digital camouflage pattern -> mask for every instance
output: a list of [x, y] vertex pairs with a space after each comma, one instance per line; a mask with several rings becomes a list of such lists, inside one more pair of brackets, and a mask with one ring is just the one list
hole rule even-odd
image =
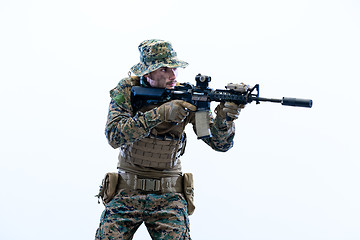
[[187, 211], [187, 204], [182, 194], [177, 193], [155, 194], [144, 194], [137, 191], [121, 190], [113, 200], [107, 204], [105, 209], [101, 217], [100, 225], [96, 233], [96, 240], [132, 239], [134, 234], [140, 225], [144, 222], [152, 239], [175, 240], [180, 239], [190, 239], [189, 230], [189, 223]]
[[[140, 57], [140, 62], [130, 69], [138, 77], [130, 77], [122, 79], [115, 88], [110, 91], [111, 99], [105, 132], [109, 144], [114, 148], [120, 148], [119, 161], [118, 167], [120, 172], [124, 172], [152, 180], [165, 177], [182, 176], [180, 158], [170, 169], [159, 169], [137, 164], [133, 161], [126, 162], [126, 153], [130, 153], [134, 146], [152, 138], [164, 144], [164, 139], [174, 140], [185, 144], [180, 154], [185, 149], [186, 137], [184, 130], [187, 124], [191, 123], [196, 133], [195, 114], [191, 111], [182, 123], [175, 124], [168, 122], [163, 122], [160, 117], [157, 105], [147, 106], [135, 111], [131, 104], [131, 87], [141, 85], [139, 77], [163, 67], [176, 68], [184, 68], [189, 64], [178, 59], [170, 43], [162, 40], [154, 39], [144, 41], [139, 45]], [[141, 192], [137, 190], [120, 189], [118, 194], [107, 205], [101, 217], [100, 225], [96, 233], [96, 240], [132, 239], [134, 234], [143, 221], [153, 239], [190, 239], [189, 231], [189, 223], [187, 209], [187, 203], [182, 193], [161, 193]], [[202, 140], [216, 151], [227, 151], [232, 147], [235, 130], [233, 121], [227, 122], [221, 114], [217, 114], [215, 118], [210, 115], [210, 129], [213, 137]], [[219, 106], [215, 112], [221, 113]], [[153, 154], [147, 149], [145, 153]], [[156, 147], [161, 144], [152, 144]]]
[[[153, 239], [190, 239], [189, 228], [189, 223], [187, 211], [187, 203], [181, 193], [172, 193], [160, 194], [150, 193], [146, 194], [138, 191], [133, 191], [126, 189], [122, 189], [112, 201], [107, 204], [101, 218], [100, 225], [95, 236], [97, 240], [124, 239], [131, 239], [139, 226], [144, 222], [150, 234]], [[174, 139], [182, 137], [184, 133], [185, 126], [191, 122], [196, 133], [195, 114], [191, 112], [183, 122], [176, 125], [166, 122], [162, 122], [157, 111], [157, 106], [149, 106], [140, 110], [135, 112], [131, 105], [131, 86], [140, 85], [140, 77], [128, 77], [121, 80], [115, 88], [110, 91], [111, 100], [109, 110], [106, 126], [105, 133], [109, 143], [113, 148], [120, 148], [119, 160], [121, 159], [122, 151], [126, 150], [128, 146], [132, 146], [134, 142], [140, 141], [151, 136], [168, 136]], [[210, 129], [213, 136], [214, 137], [202, 140], [217, 151], [226, 151], [233, 146], [233, 140], [235, 131], [233, 121], [228, 122], [217, 114], [215, 118], [210, 115]], [[182, 175], [181, 170], [181, 162], [179, 158], [176, 166], [170, 169], [159, 170], [125, 162], [120, 160], [118, 165], [119, 171], [123, 171], [145, 177], [155, 176], [157, 178]]]
[[180, 68], [184, 68], [189, 65], [187, 62], [179, 60], [177, 57], [177, 53], [174, 51], [170, 42], [165, 41], [157, 39], [153, 39], [149, 40], [144, 40], [138, 47], [140, 54], [140, 62], [132, 67], [131, 70], [136, 76], [142, 76], [146, 74], [156, 70], [162, 67], [177, 68], [182, 67]]
[[114, 148], [118, 148], [122, 145], [135, 142], [149, 135], [151, 129], [161, 123], [159, 116], [156, 111], [156, 109], [151, 110], [144, 113], [140, 112], [134, 113], [131, 104], [131, 86], [140, 85], [140, 81], [138, 77], [129, 77], [120, 81], [116, 88], [115, 88], [110, 91], [110, 95], [112, 99], [110, 103], [108, 116], [105, 131], [109, 144]]
[[[181, 193], [151, 194], [146, 194], [136, 191], [127, 190], [122, 189], [112, 201], [107, 204], [101, 218], [100, 225], [95, 236], [97, 240], [124, 239], [131, 239], [139, 226], [144, 222], [150, 234], [153, 239], [190, 239], [189, 228], [189, 223], [187, 211], [187, 203]], [[179, 137], [183, 135], [185, 127], [188, 123], [193, 124], [194, 131], [196, 132], [194, 113], [190, 113], [183, 123], [175, 125], [161, 121], [156, 110], [157, 106], [150, 106], [146, 109], [141, 109], [135, 113], [131, 105], [131, 86], [140, 85], [140, 81], [139, 77], [129, 77], [121, 80], [115, 88], [110, 91], [111, 99], [105, 133], [109, 143], [112, 147], [121, 149], [120, 156], [123, 147], [130, 145], [150, 135], [160, 135], [165, 134], [174, 137]], [[226, 151], [232, 147], [235, 130], [233, 122], [227, 122], [222, 118], [218, 116], [214, 119], [211, 115], [210, 122], [210, 127], [213, 137], [208, 139], [203, 139], [209, 146], [218, 151]], [[138, 175], [147, 176], [151, 170], [153, 175], [158, 177], [171, 176], [177, 176], [181, 175], [181, 162], [180, 158], [176, 166], [168, 170], [155, 171], [157, 169], [145, 168], [142, 166], [132, 165], [119, 161], [118, 167], [120, 171], [130, 172]]]

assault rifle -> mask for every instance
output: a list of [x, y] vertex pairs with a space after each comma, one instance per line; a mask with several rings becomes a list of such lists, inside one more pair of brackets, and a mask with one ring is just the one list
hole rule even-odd
[[252, 87], [236, 84], [230, 84], [225, 87], [228, 89], [218, 89], [214, 90], [208, 87], [211, 77], [199, 74], [195, 76], [196, 86], [187, 83], [183, 85], [174, 87], [174, 89], [158, 88], [135, 86], [131, 88], [132, 96], [132, 103], [135, 110], [147, 105], [163, 103], [168, 101], [177, 99], [186, 101], [196, 106], [197, 110], [195, 113], [196, 129], [198, 138], [206, 138], [211, 137], [211, 134], [209, 126], [210, 101], [221, 102], [232, 102], [238, 104], [246, 104], [255, 101], [257, 105], [261, 102], [273, 102], [288, 106], [312, 108], [312, 100], [308, 99], [290, 98], [275, 99], [259, 97], [259, 83]]

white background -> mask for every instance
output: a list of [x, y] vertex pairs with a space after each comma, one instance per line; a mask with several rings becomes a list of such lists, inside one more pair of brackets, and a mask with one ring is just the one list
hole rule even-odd
[[[262, 97], [296, 97], [313, 99], [315, 105], [310, 109], [288, 107], [270, 103], [250, 104], [244, 109], [236, 123], [235, 147], [226, 153], [216, 153], [196, 138], [188, 127], [189, 143], [183, 160], [183, 172], [194, 172], [196, 187], [195, 193], [197, 209], [191, 219], [191, 234], [193, 239], [291, 240], [341, 240], [360, 239], [360, 184], [359, 130], [360, 2], [355, 0], [271, 1], [250, 0], [230, 1], [169, 1], [74, 0], [50, 1], [45, 0], [21, 1], [1, 0], [0, 5], [0, 185], [0, 240], [29, 239], [93, 239], [103, 207], [94, 196], [105, 173], [116, 169], [118, 151], [111, 148], [106, 141], [104, 130], [109, 100], [109, 92], [139, 59], [138, 44], [145, 39], [158, 38], [171, 41], [180, 58], [190, 63], [189, 67], [180, 72], [178, 81], [194, 83], [195, 74], [200, 73], [212, 76], [211, 88], [223, 88], [229, 82], [260, 83]], [[141, 227], [133, 239], [150, 239], [145, 228]]]

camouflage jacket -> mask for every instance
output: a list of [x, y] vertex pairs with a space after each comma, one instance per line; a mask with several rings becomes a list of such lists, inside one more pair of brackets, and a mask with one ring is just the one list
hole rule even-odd
[[[194, 113], [190, 113], [183, 123], [176, 125], [161, 121], [155, 110], [154, 109], [158, 106], [150, 106], [144, 109], [134, 112], [131, 102], [131, 87], [140, 85], [139, 77], [129, 77], [121, 80], [115, 88], [110, 91], [111, 100], [108, 115], [105, 132], [109, 144], [114, 148], [124, 147], [142, 139], [149, 137], [149, 135], [162, 136], [167, 135], [176, 138], [180, 138], [184, 133], [185, 126], [189, 123], [191, 123], [195, 132], [196, 132], [196, 127]], [[233, 122], [227, 122], [223, 119], [219, 117], [215, 117], [210, 116], [210, 129], [212, 134], [212, 138], [202, 139], [208, 145], [215, 150], [224, 152], [230, 149], [233, 145], [233, 140], [235, 132], [235, 127]], [[118, 168], [127, 170], [123, 163], [119, 162]]]

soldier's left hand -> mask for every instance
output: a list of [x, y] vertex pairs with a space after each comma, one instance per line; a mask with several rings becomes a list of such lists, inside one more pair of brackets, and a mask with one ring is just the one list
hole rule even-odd
[[238, 104], [240, 105], [230, 102], [225, 102], [222, 110], [226, 113], [227, 118], [230, 118], [230, 120], [234, 120], [238, 119], [239, 116], [241, 111], [245, 106], [244, 104]]

